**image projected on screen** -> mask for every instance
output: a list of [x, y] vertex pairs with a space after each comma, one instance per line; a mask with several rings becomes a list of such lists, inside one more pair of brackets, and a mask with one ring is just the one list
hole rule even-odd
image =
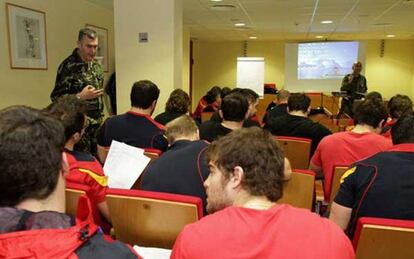
[[358, 60], [358, 42], [323, 42], [319, 43], [304, 43], [298, 44], [298, 79], [338, 79], [352, 72], [352, 66], [354, 62]]

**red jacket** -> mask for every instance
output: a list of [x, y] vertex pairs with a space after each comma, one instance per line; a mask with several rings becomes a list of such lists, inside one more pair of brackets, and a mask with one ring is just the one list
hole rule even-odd
[[[76, 224], [68, 228], [54, 228], [26, 229], [0, 234], [0, 258], [8, 258], [12, 259], [23, 258], [40, 258], [44, 259], [71, 258], [138, 258], [138, 255], [128, 246], [118, 241], [109, 240], [99, 231], [97, 226], [93, 222], [91, 214], [89, 212], [90, 205], [86, 202], [86, 196], [80, 204], [78, 216], [76, 220]], [[61, 219], [64, 219], [67, 215], [51, 212], [45, 212], [56, 216], [53, 220], [57, 222]], [[21, 221], [24, 221], [24, 216], [19, 221], [19, 225], [26, 226], [31, 226], [31, 222], [25, 222], [21, 225]], [[33, 215], [37, 213], [25, 212], [24, 211], [23, 215]], [[21, 214], [21, 210], [16, 210]], [[17, 230], [20, 227], [16, 226]]]

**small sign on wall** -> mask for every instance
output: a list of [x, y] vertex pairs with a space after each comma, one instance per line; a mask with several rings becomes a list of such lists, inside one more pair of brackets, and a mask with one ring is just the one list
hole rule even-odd
[[149, 41], [148, 37], [148, 33], [146, 32], [140, 32], [139, 35], [139, 43], [147, 43]]

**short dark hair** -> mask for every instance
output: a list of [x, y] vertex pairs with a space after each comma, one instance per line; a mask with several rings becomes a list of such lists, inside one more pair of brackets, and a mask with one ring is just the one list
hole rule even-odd
[[43, 112], [26, 106], [11, 106], [0, 111], [0, 206], [14, 206], [27, 199], [44, 199], [50, 195], [55, 189], [57, 184], [62, 163], [62, 157], [61, 153], [65, 144], [64, 138], [63, 127], [59, 121]]
[[221, 95], [220, 93], [221, 99], [222, 99], [232, 91], [229, 87], [223, 87], [221, 90]]
[[44, 110], [60, 121], [64, 127], [65, 137], [66, 142], [76, 133], [81, 132], [85, 125], [85, 121], [86, 103], [80, 100], [72, 95], [65, 95], [60, 97], [54, 102]]
[[95, 39], [97, 38], [97, 34], [95, 30], [88, 28], [83, 28], [79, 31], [78, 36], [78, 41], [81, 41], [82, 40], [84, 36], [86, 36], [91, 39]]
[[405, 143], [414, 143], [414, 112], [413, 110], [409, 110], [404, 113], [401, 116], [396, 123], [391, 129], [391, 131], [392, 141], [394, 145]]
[[357, 124], [365, 124], [376, 128], [381, 125], [380, 124], [382, 120], [386, 120], [387, 116], [387, 112], [384, 104], [382, 100], [380, 99], [366, 99], [363, 101], [357, 106], [356, 111], [354, 117], [356, 125]]
[[140, 80], [142, 81], [135, 82], [132, 87], [130, 97], [131, 102], [131, 106], [144, 109], [148, 109], [154, 101], [158, 100], [159, 95], [160, 91], [156, 84], [149, 80]]
[[255, 103], [259, 97], [259, 96], [256, 92], [251, 89], [247, 88], [243, 88], [242, 87], [241, 92], [247, 99], [249, 103]]
[[240, 122], [244, 120], [249, 106], [247, 99], [242, 95], [238, 93], [232, 93], [228, 95], [222, 100], [221, 106], [220, 110], [221, 109], [223, 117], [223, 120], [230, 121]]
[[165, 109], [167, 112], [174, 113], [184, 114], [187, 113], [190, 105], [190, 98], [188, 94], [184, 91], [181, 89], [175, 89], [170, 95], [166, 103], [166, 105]]
[[376, 91], [372, 91], [368, 93], [365, 97], [365, 99], [377, 99], [381, 101], [383, 101], [383, 99], [381, 93], [380, 93]]
[[236, 166], [240, 166], [244, 172], [244, 176], [241, 183], [243, 188], [252, 195], [259, 196], [266, 196], [270, 201], [274, 202], [281, 198], [283, 193], [283, 183], [285, 182], [284, 173], [284, 157], [283, 152], [276, 141], [269, 132], [263, 130], [257, 127], [243, 128], [232, 132], [212, 143], [207, 149], [206, 154], [208, 162], [212, 162], [224, 173], [224, 177], [228, 179]]
[[412, 100], [406, 95], [402, 95], [398, 94], [394, 96], [389, 100], [388, 105], [389, 114], [393, 119], [397, 119], [405, 112], [409, 110], [412, 110], [413, 106]]
[[300, 111], [307, 112], [308, 109], [310, 105], [311, 101], [309, 97], [303, 93], [291, 93], [288, 98], [288, 105], [289, 111]]
[[213, 104], [216, 100], [221, 94], [221, 88], [218, 86], [214, 86], [208, 91], [204, 97], [204, 100], [209, 104]]

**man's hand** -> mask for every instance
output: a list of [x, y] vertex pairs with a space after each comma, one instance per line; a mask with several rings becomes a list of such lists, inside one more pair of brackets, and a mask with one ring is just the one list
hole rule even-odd
[[84, 87], [81, 92], [77, 94], [77, 97], [82, 100], [87, 100], [94, 99], [102, 95], [103, 93], [103, 89], [97, 89], [94, 87], [90, 85]]

